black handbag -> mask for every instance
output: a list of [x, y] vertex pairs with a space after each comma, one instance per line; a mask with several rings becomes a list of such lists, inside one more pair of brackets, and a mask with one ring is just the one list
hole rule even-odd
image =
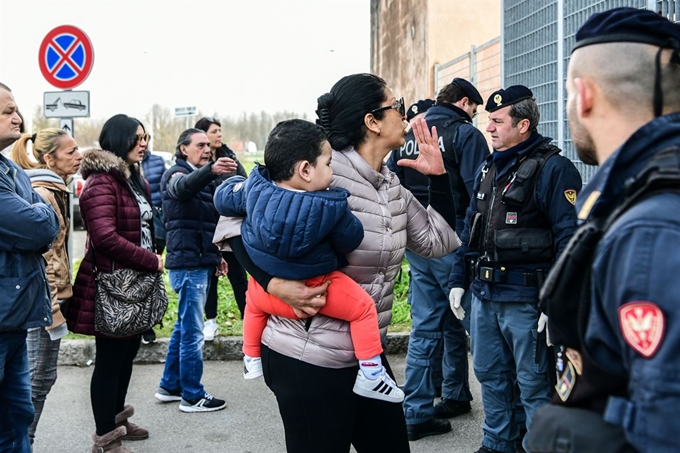
[[115, 269], [112, 262], [112, 273], [99, 272], [96, 267], [92, 242], [90, 247], [95, 285], [95, 316], [94, 325], [97, 332], [110, 337], [129, 337], [143, 333], [162, 321], [168, 305], [168, 301], [162, 274], [158, 272], [141, 271], [133, 269]]

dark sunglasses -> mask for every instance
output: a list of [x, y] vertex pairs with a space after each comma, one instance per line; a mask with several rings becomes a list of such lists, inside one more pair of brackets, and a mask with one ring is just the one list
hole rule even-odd
[[369, 113], [374, 114], [381, 111], [392, 109], [394, 109], [398, 111], [402, 117], [405, 116], [405, 106], [403, 97], [401, 98], [396, 100], [394, 104], [387, 106], [382, 107], [375, 109]]
[[138, 143], [143, 140], [148, 143], [150, 141], [151, 137], [151, 135], [147, 133], [140, 135], [136, 135], [136, 143]]
[[212, 117], [205, 117], [205, 121], [206, 120], [211, 123], [218, 124], [221, 122], [216, 118]]

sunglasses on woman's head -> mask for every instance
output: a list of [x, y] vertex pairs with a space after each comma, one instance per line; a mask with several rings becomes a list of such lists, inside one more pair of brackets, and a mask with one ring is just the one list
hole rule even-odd
[[375, 109], [369, 113], [374, 114], [380, 111], [392, 109], [394, 109], [398, 111], [402, 117], [405, 116], [405, 106], [403, 97], [398, 99], [397, 99], [394, 104], [387, 106], [382, 107]]

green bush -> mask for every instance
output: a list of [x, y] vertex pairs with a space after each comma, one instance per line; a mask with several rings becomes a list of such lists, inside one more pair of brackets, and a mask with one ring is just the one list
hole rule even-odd
[[[219, 326], [218, 334], [225, 336], [242, 336], [242, 322], [239, 310], [234, 297], [232, 288], [227, 277], [220, 277], [218, 284], [218, 309], [217, 322]], [[409, 279], [408, 272], [409, 268], [406, 260], [404, 260], [400, 271], [397, 276], [394, 293], [393, 314], [391, 325], [389, 330], [394, 332], [409, 331], [411, 326], [410, 307], [407, 302]], [[158, 337], [169, 337], [177, 318], [178, 296], [170, 287], [167, 269], [164, 274], [164, 278], [168, 299], [168, 307], [161, 326], [156, 326], [154, 329]], [[74, 261], [73, 275], [74, 279], [82, 258]], [[69, 333], [68, 338], [86, 338], [86, 336]]]

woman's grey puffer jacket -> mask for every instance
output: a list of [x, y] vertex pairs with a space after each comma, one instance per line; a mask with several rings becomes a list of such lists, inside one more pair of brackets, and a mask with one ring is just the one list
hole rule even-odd
[[[354, 150], [343, 152], [333, 151], [332, 166], [334, 174], [331, 186], [346, 188], [351, 194], [348, 200], [349, 207], [362, 223], [365, 231], [364, 239], [356, 250], [347, 256], [350, 265], [341, 270], [361, 285], [375, 301], [378, 313], [379, 326], [383, 342], [392, 316], [393, 291], [396, 277], [406, 248], [424, 257], [441, 257], [455, 250], [460, 244], [460, 240], [441, 215], [430, 207], [424, 208], [410, 192], [400, 184], [398, 177], [384, 165], [378, 173]], [[271, 316], [262, 337], [262, 342], [276, 352], [314, 365], [332, 368], [342, 368], [356, 365], [356, 360], [347, 322], [318, 315], [313, 318], [309, 330], [305, 330], [305, 321], [287, 319]]]

